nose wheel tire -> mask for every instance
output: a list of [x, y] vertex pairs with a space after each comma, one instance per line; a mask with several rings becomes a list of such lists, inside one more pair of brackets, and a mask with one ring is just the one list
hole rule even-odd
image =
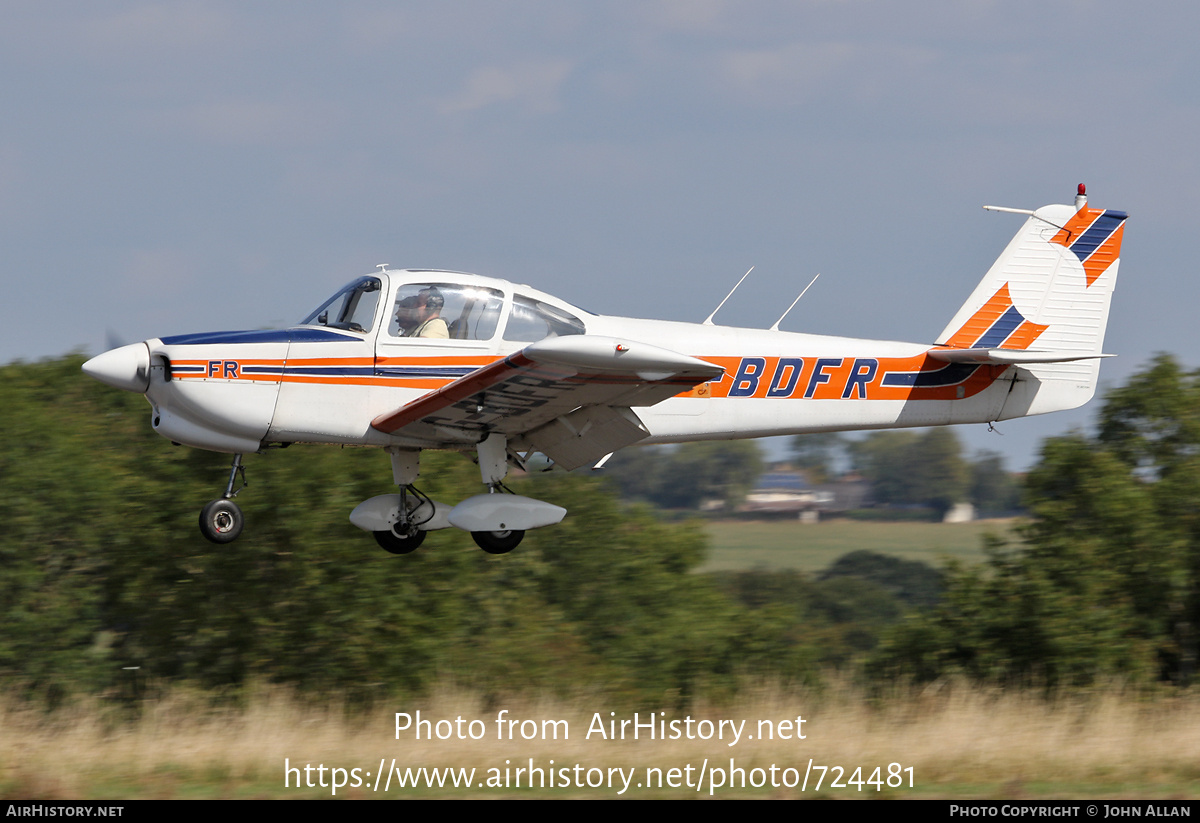
[[485, 552], [496, 555], [508, 553], [519, 545], [526, 533], [522, 530], [505, 530], [503, 531], [479, 531], [471, 532], [472, 537], [478, 546]]
[[386, 551], [392, 554], [399, 555], [408, 554], [420, 546], [426, 537], [427, 532], [415, 529], [410, 535], [404, 536], [398, 534], [392, 529], [372, 532], [378, 544]]
[[244, 525], [244, 519], [241, 509], [231, 500], [222, 498], [210, 502], [202, 509], [199, 519], [200, 530], [206, 539], [217, 544], [226, 544], [235, 540], [240, 534]]

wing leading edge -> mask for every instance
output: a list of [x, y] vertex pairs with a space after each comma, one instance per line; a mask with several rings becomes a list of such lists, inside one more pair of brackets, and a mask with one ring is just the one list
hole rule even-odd
[[545, 339], [471, 373], [371, 422], [374, 429], [390, 434], [398, 433], [435, 442], [475, 443], [495, 431], [543, 453], [568, 471], [649, 436], [632, 407], [655, 405], [700, 383], [720, 377], [725, 370], [708, 362], [657, 347], [600, 336], [574, 335]]

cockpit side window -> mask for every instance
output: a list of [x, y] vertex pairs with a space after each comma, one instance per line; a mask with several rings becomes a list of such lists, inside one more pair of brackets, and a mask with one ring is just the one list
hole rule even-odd
[[446, 283], [420, 283], [403, 285], [397, 291], [388, 328], [391, 337], [413, 337], [461, 340], [491, 340], [495, 334], [503, 301], [503, 293], [494, 289]]
[[505, 341], [526, 342], [535, 342], [549, 336], [561, 336], [585, 333], [585, 327], [579, 319], [572, 315], [547, 303], [523, 296], [516, 295], [503, 337]]
[[340, 291], [301, 321], [301, 325], [317, 325], [363, 333], [370, 332], [374, 324], [374, 319], [381, 291], [381, 283], [377, 278], [365, 277], [352, 283]]

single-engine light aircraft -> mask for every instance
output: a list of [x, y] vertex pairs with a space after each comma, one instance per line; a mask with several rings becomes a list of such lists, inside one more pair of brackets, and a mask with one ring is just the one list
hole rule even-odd
[[[289, 329], [188, 334], [151, 339], [105, 352], [83, 364], [85, 373], [109, 385], [145, 394], [152, 408], [152, 427], [171, 442], [234, 455], [225, 493], [202, 508], [200, 530], [211, 542], [228, 543], [241, 533], [244, 517], [233, 499], [244, 453], [295, 443], [377, 446], [388, 452], [398, 493], [375, 496], [356, 507], [349, 519], [393, 554], [417, 549], [428, 531], [453, 527], [469, 531], [482, 550], [499, 555], [515, 548], [527, 530], [558, 523], [567, 512], [559, 506], [511, 493], [502, 484], [510, 466], [574, 468], [602, 462], [627, 445], [997, 421], [1078, 407], [1094, 396], [1126, 217], [1124, 212], [1090, 208], [1082, 184], [1073, 205], [998, 210], [1027, 215], [1024, 224], [964, 304], [932, 343], [877, 341], [754, 329], [594, 315], [522, 284], [449, 271], [380, 269], [349, 284]], [[432, 500], [415, 487], [423, 449], [455, 450], [476, 457], [487, 491], [454, 505]]]

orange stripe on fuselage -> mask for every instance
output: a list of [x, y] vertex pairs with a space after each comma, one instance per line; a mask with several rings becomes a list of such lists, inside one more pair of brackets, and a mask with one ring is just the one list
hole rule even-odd
[[[769, 357], [753, 358], [731, 357], [706, 357], [700, 358], [726, 369], [720, 380], [709, 383], [711, 398], [745, 399], [882, 400], [954, 400], [972, 396], [986, 389], [1003, 374], [1007, 366], [980, 365], [976, 368], [956, 367], [968, 375], [964, 379], [941, 386], [883, 386], [886, 375], [937, 372], [953, 373], [951, 365], [922, 354], [906, 358], [868, 357]], [[746, 380], [738, 381], [744, 361], [751, 359], [762, 360], [762, 370], [756, 373], [753, 394], [730, 396], [736, 382], [741, 382], [744, 391], [749, 389]], [[862, 379], [868, 363], [875, 363], [876, 369], [870, 380]], [[783, 392], [792, 380], [791, 374], [796, 364], [800, 360], [799, 373], [789, 391]], [[820, 374], [813, 378], [819, 363], [823, 363]], [[677, 397], [695, 396], [687, 391]]]
[[[904, 358], [870, 357], [748, 357], [716, 356], [699, 358], [726, 369], [722, 379], [684, 390], [677, 397], [742, 399], [885, 400], [953, 400], [971, 396], [988, 388], [1005, 370], [1006, 366], [979, 366], [963, 379], [943, 386], [884, 386], [887, 374], [946, 371], [948, 364], [922, 354]], [[204, 372], [177, 375], [175, 379], [239, 381], [345, 386], [372, 386], [414, 389], [429, 393], [440, 391], [456, 380], [452, 377], [396, 377], [385, 375], [325, 375], [244, 373], [245, 366], [285, 369], [281, 360], [242, 359], [237, 378], [208, 377], [206, 365], [217, 357], [200, 360], [178, 360], [176, 365], [204, 367]], [[495, 379], [495, 370], [512, 369], [512, 363], [505, 367], [505, 358], [469, 357], [390, 358], [380, 361], [390, 367], [477, 366], [480, 370], [470, 376], [474, 379], [460, 387], [469, 396], [483, 382]], [[761, 361], [752, 394], [729, 396], [744, 360]], [[375, 361], [371, 358], [312, 358], [288, 362], [288, 366], [333, 367], [367, 366]], [[1006, 348], [1026, 348], [1046, 327], [1026, 321], [1017, 329]], [[592, 375], [591, 382], [606, 382], [606, 375]], [[867, 380], [870, 364], [874, 364], [874, 372]], [[614, 382], [623, 382], [627, 377], [615, 376]], [[814, 381], [818, 362], [822, 368]], [[571, 377], [564, 375], [564, 381], [575, 382]]]

